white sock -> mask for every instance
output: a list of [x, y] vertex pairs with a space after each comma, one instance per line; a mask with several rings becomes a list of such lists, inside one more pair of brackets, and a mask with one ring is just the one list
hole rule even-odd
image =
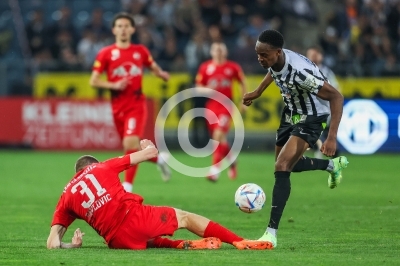
[[332, 172], [334, 168], [334, 163], [332, 159], [329, 159], [329, 162], [326, 170], [329, 172]]
[[130, 193], [131, 192], [132, 192], [133, 185], [132, 184], [127, 182], [123, 182], [122, 184], [124, 188], [125, 191]]
[[272, 235], [276, 237], [277, 235], [277, 230], [279, 229], [275, 229], [273, 228], [267, 227], [267, 231], [266, 229], [267, 232], [272, 234]]
[[220, 169], [214, 165], [210, 167], [209, 174], [214, 176], [218, 177], [220, 172]]
[[169, 154], [165, 152], [160, 152], [158, 156], [157, 157], [157, 164], [162, 164], [166, 163], [169, 157]]

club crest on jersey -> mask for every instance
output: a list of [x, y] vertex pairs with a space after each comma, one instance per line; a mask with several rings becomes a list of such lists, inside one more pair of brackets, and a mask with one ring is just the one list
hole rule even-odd
[[141, 57], [140, 53], [135, 52], [135, 54], [134, 52], [132, 56], [133, 58], [133, 59], [137, 60], [141, 59]]
[[111, 52], [111, 60], [113, 61], [118, 59], [119, 57], [120, 59], [120, 50], [118, 49], [113, 49]]

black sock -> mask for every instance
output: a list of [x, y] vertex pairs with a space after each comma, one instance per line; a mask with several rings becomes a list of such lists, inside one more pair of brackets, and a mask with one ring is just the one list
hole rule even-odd
[[329, 159], [321, 159], [311, 158], [303, 156], [296, 164], [293, 168], [292, 171], [293, 172], [300, 172], [314, 170], [326, 170], [328, 166], [329, 162]]
[[272, 204], [269, 225], [268, 223], [268, 227], [278, 229], [279, 223], [282, 216], [283, 211], [290, 194], [291, 189], [290, 176], [290, 172], [282, 171], [276, 171], [275, 174], [275, 184], [273, 189]]

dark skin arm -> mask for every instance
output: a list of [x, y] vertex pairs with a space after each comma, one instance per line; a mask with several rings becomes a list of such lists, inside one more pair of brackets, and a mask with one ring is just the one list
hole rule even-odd
[[270, 73], [268, 72], [267, 74], [259, 85], [254, 91], [247, 93], [245, 93], [243, 97], [243, 101], [242, 101], [244, 105], [249, 106], [252, 104], [253, 100], [254, 100], [260, 97], [265, 90], [273, 81], [273, 79]]
[[336, 141], [337, 133], [343, 110], [343, 95], [327, 82], [324, 82], [323, 86], [319, 91], [317, 95], [320, 99], [326, 100], [330, 102], [331, 115], [331, 119], [330, 126], [327, 139], [323, 144], [321, 148], [321, 152], [327, 156], [331, 157], [335, 154], [336, 148]]

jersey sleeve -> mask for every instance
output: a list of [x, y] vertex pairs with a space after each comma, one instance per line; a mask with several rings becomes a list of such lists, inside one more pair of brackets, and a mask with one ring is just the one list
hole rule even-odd
[[154, 60], [150, 52], [145, 46], [141, 46], [142, 49], [141, 54], [142, 52], [143, 65], [147, 67], [149, 67], [153, 64]]
[[316, 95], [323, 85], [324, 81], [324, 78], [315, 74], [310, 70], [307, 69], [303, 71], [298, 71], [295, 80], [299, 85], [300, 87], [301, 88], [312, 93]]
[[107, 56], [106, 50], [102, 49], [104, 50], [100, 50], [100, 51], [97, 55], [92, 68], [92, 71], [96, 71], [100, 73], [101, 73], [106, 69], [107, 65], [107, 60], [106, 56]]
[[243, 82], [245, 78], [244, 75], [242, 68], [239, 66], [241, 65], [235, 64], [235, 77], [239, 82]]
[[103, 162], [109, 169], [111, 169], [117, 173], [119, 173], [127, 169], [131, 166], [130, 161], [130, 155], [128, 154], [126, 155], [114, 158], [108, 160]]
[[64, 199], [64, 195], [62, 195], [57, 205], [54, 213], [53, 218], [51, 225], [51, 226], [56, 225], [61, 225], [65, 227], [66, 228], [70, 227], [69, 226], [76, 218], [70, 214], [67, 208], [67, 206], [65, 206]]
[[199, 68], [198, 72], [196, 76], [195, 83], [204, 86], [208, 85], [207, 84], [207, 82], [205, 72], [206, 67], [205, 64], [201, 64]]

